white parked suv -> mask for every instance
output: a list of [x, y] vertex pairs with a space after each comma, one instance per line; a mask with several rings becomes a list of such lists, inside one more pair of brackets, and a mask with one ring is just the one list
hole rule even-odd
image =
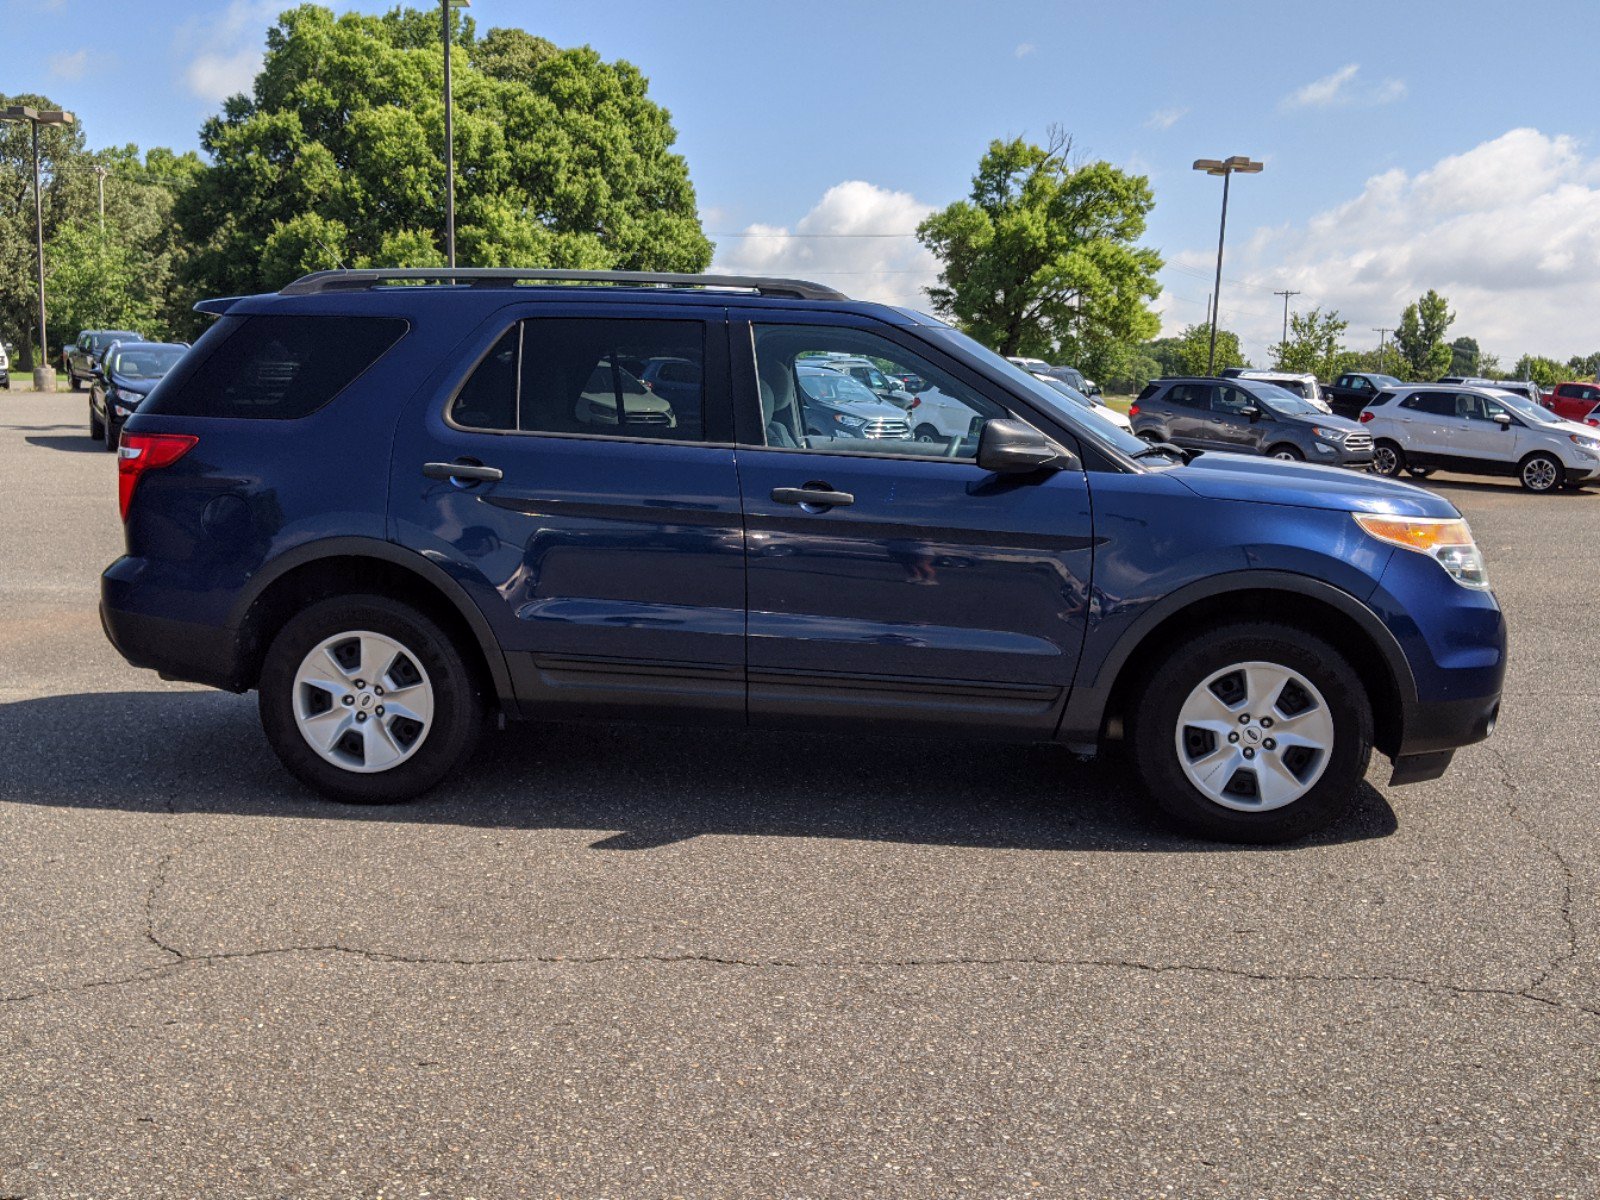
[[0, 388], [10, 389], [10, 361], [6, 345], [0, 341]]
[[1359, 416], [1374, 437], [1373, 472], [1388, 476], [1425, 476], [1436, 468], [1471, 474], [1515, 476], [1530, 492], [1550, 493], [1564, 486], [1580, 487], [1600, 477], [1600, 438], [1594, 428], [1561, 418], [1520, 396], [1489, 388], [1426, 384], [1385, 389]]
[[1274, 384], [1302, 398], [1323, 412], [1332, 414], [1332, 410], [1322, 393], [1316, 375], [1309, 373], [1267, 370], [1243, 369], [1232, 373], [1241, 378], [1258, 380]]

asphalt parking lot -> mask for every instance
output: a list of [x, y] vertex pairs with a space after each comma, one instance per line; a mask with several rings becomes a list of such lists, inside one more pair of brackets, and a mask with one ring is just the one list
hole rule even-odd
[[1600, 628], [1592, 603], [1600, 562], [1600, 492], [1532, 498], [1505, 481], [1430, 480], [1471, 518], [1512, 626], [1512, 665], [1500, 731], [1437, 782], [1389, 791], [1377, 762], [1357, 812], [1314, 843], [1258, 851], [1177, 839], [1138, 809], [1115, 763], [1079, 764], [1058, 750], [659, 729], [522, 727], [492, 738], [471, 775], [419, 803], [391, 809], [340, 809], [308, 798], [277, 766], [256, 723], [254, 700], [165, 683], [126, 666], [103, 639], [95, 611], [98, 572], [120, 551], [113, 459], [87, 439], [81, 394], [0, 397], [0, 1198], [106, 1197], [1339, 1196], [1592, 1196], [1600, 1149], [1599, 754], [1588, 705], [1600, 698]]

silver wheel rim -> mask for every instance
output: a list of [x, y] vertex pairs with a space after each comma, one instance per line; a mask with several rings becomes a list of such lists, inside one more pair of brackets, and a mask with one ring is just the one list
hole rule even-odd
[[393, 769], [413, 756], [425, 741], [433, 723], [434, 703], [432, 684], [418, 657], [395, 639], [370, 631], [350, 631], [325, 639], [305, 656], [294, 677], [292, 704], [297, 727], [309, 746], [327, 762], [352, 773], [376, 773]]
[[1214, 672], [1191, 692], [1179, 712], [1174, 742], [1186, 779], [1208, 799], [1224, 807], [1243, 812], [1261, 812], [1282, 808], [1302, 798], [1324, 774], [1334, 745], [1334, 719], [1320, 691], [1301, 674], [1277, 663], [1257, 661], [1235, 664]]
[[1545, 459], [1536, 459], [1526, 464], [1523, 470], [1523, 480], [1530, 489], [1538, 491], [1548, 490], [1556, 484], [1557, 470], [1553, 463]]
[[1293, 461], [1297, 460], [1298, 456], [1292, 452], [1287, 450], [1280, 450], [1272, 456], [1279, 460]]
[[1374, 451], [1374, 465], [1380, 474], [1388, 475], [1398, 473], [1398, 461], [1394, 450], [1389, 447], [1380, 447]]

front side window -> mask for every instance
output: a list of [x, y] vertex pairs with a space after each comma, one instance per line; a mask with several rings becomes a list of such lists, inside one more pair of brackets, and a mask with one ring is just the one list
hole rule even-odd
[[1254, 398], [1237, 388], [1226, 386], [1218, 386], [1213, 389], [1212, 410], [1227, 415], [1241, 415], [1244, 409], [1255, 404]]
[[[1006, 410], [934, 364], [877, 335], [854, 329], [822, 326], [757, 325], [753, 332], [765, 446], [771, 448], [974, 460], [984, 422], [1006, 416]], [[890, 375], [916, 374], [927, 386], [915, 394], [890, 388], [882, 395], [853, 374], [853, 369], [830, 368], [826, 361], [846, 355], [887, 363]], [[870, 369], [869, 376], [887, 382], [882, 371]]]

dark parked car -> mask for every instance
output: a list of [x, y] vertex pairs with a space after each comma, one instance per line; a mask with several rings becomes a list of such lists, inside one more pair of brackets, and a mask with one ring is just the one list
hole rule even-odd
[[1400, 386], [1400, 381], [1389, 375], [1373, 372], [1348, 372], [1339, 376], [1333, 383], [1322, 386], [1322, 396], [1336, 415], [1353, 420], [1358, 419], [1361, 411], [1383, 390]]
[[[326, 797], [369, 804], [401, 800], [466, 776], [473, 744], [494, 718], [646, 719], [1058, 744], [1087, 755], [1122, 740], [1152, 802], [1191, 830], [1231, 840], [1281, 841], [1328, 824], [1358, 793], [1374, 746], [1394, 760], [1393, 784], [1438, 777], [1458, 746], [1489, 736], [1500, 704], [1506, 631], [1469, 529], [1449, 500], [1402, 483], [1300, 464], [1151, 446], [1098, 420], [943, 322], [799, 281], [664, 274], [421, 270], [329, 271], [272, 294], [203, 303], [219, 319], [128, 419], [117, 464], [127, 551], [103, 573], [101, 617], [112, 642], [132, 664], [234, 691], [257, 689], [264, 731], [287, 770]], [[932, 441], [812, 435], [806, 362], [824, 354], [859, 355], [922, 378], [971, 417], [958, 433]], [[684, 358], [703, 368], [698, 417], [634, 425], [621, 398], [609, 430], [578, 418], [599, 380], [623, 397], [622, 363]]]
[[105, 350], [118, 341], [143, 341], [142, 335], [136, 331], [126, 330], [83, 330], [76, 341], [63, 349], [63, 366], [69, 377], [71, 387], [75, 390], [91, 383]]
[[1325, 413], [1310, 402], [1272, 384], [1240, 377], [1225, 379], [1197, 377], [1164, 379], [1149, 383], [1129, 410], [1135, 434], [1150, 442], [1168, 442], [1187, 449], [1234, 452], [1349, 467], [1366, 467], [1372, 460], [1373, 440], [1359, 423]]
[[188, 348], [186, 343], [150, 343], [132, 341], [115, 343], [105, 352], [102, 365], [94, 371], [89, 397], [89, 436], [101, 441], [107, 450], [115, 450], [122, 426], [157, 383], [176, 365]]

